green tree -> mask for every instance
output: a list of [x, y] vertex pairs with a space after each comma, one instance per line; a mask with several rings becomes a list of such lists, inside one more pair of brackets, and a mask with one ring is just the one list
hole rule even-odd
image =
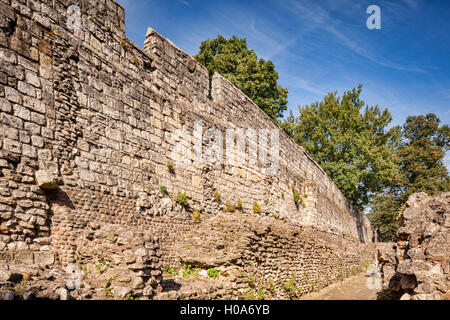
[[368, 205], [373, 195], [382, 192], [385, 188], [401, 178], [395, 156], [395, 147], [398, 143], [399, 127], [394, 127], [387, 131], [387, 126], [392, 120], [390, 113], [386, 110], [381, 111], [378, 106], [372, 107], [367, 106], [362, 110], [365, 104], [359, 97], [363, 86], [359, 84], [358, 88], [344, 93], [343, 97], [337, 97], [337, 92], [329, 93], [322, 102], [318, 102], [300, 108], [300, 114], [298, 118], [289, 117], [281, 126], [292, 136], [295, 141], [306, 149], [316, 159], [345, 195], [355, 206], [361, 209]]
[[274, 120], [278, 117], [282, 117], [283, 112], [286, 110], [288, 90], [278, 85], [278, 74], [273, 63], [258, 58], [255, 52], [247, 47], [247, 43], [245, 38], [239, 39], [234, 36], [230, 39], [226, 39], [220, 35], [212, 40], [207, 40], [201, 43], [199, 53], [193, 57], [209, 70], [210, 78], [216, 71], [230, 81], [250, 98], [265, 112]]
[[397, 231], [400, 225], [400, 219], [405, 203], [411, 194], [418, 192], [425, 192], [431, 195], [450, 190], [450, 179], [446, 168], [443, 163], [445, 152], [449, 150], [450, 131], [448, 125], [439, 126], [441, 120], [433, 114], [408, 117], [401, 130], [401, 143], [396, 150], [399, 166], [403, 179], [400, 183], [391, 186], [383, 193], [376, 196], [371, 206], [371, 211], [368, 215], [373, 227], [377, 229], [381, 241], [395, 240]]
[[408, 117], [402, 129], [402, 142], [397, 154], [400, 159], [400, 168], [406, 179], [402, 200], [406, 201], [409, 196], [416, 192], [426, 192], [431, 195], [444, 191], [449, 191], [450, 187], [450, 179], [446, 168], [443, 162], [446, 152], [450, 147], [450, 129], [448, 125], [440, 126], [440, 119], [434, 114], [431, 113], [426, 115], [414, 116]]
[[401, 214], [402, 204], [401, 199], [391, 191], [384, 194], [379, 194], [375, 196], [371, 206], [370, 212], [367, 216], [371, 222], [372, 229], [377, 231], [378, 235], [378, 241], [395, 241], [397, 231], [400, 226], [400, 222], [399, 215]]
[[292, 111], [290, 111], [289, 114], [288, 118], [287, 116], [283, 121], [278, 121], [278, 123], [283, 130], [292, 138], [295, 140], [295, 133], [296, 123], [296, 119], [294, 116]]

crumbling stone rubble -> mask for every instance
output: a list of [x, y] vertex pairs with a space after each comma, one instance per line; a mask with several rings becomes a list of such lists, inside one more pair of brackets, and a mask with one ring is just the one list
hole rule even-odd
[[450, 298], [450, 270], [449, 266], [450, 250], [450, 212], [449, 208], [450, 200], [450, 191], [434, 197], [429, 196], [424, 193], [413, 194], [408, 200], [404, 209], [402, 226], [398, 231], [398, 240], [396, 244], [392, 243], [379, 246], [378, 257], [383, 276], [383, 288], [389, 297], [399, 298], [403, 300], [438, 300]]
[[[43, 264], [42, 258], [28, 263], [18, 263], [17, 259], [8, 262], [4, 261], [0, 266], [0, 300], [59, 299], [63, 300], [74, 299], [151, 299], [154, 295], [162, 290], [161, 285], [162, 271], [159, 263], [160, 253], [158, 240], [151, 237], [148, 233], [113, 225], [99, 225], [95, 223], [91, 223], [76, 240], [76, 262], [63, 267], [62, 265]], [[6, 254], [1, 255], [5, 258]]]

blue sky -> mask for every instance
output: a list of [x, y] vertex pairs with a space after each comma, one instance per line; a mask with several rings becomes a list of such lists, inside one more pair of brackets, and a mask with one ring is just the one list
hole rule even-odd
[[[146, 29], [150, 26], [192, 56], [197, 53], [201, 41], [214, 38], [219, 34], [229, 38], [233, 35], [246, 38], [248, 44], [261, 58], [273, 61], [280, 76], [279, 84], [289, 89], [288, 108], [298, 115], [298, 106], [321, 100], [327, 92], [334, 91], [342, 92], [363, 83], [362, 97], [367, 104], [388, 108], [393, 117], [393, 125], [402, 124], [408, 115], [416, 115], [433, 112], [447, 125], [450, 121], [450, 1], [402, 0], [379, 1], [351, 0], [235, 0], [228, 1], [163, 0], [117, 0], [125, 8], [127, 36], [137, 44], [143, 46]], [[369, 5], [378, 5], [381, 10], [381, 30], [369, 30], [366, 26], [367, 15], [366, 10]], [[446, 164], [450, 170], [450, 154], [446, 154]]]

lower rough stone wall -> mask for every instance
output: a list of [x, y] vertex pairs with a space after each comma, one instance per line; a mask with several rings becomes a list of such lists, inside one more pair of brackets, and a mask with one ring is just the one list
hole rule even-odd
[[202, 216], [200, 221], [194, 224], [189, 231], [179, 236], [171, 245], [171, 256], [176, 257], [175, 261], [163, 260], [158, 239], [154, 238], [154, 232], [149, 230], [144, 231], [129, 224], [125, 227], [118, 224], [96, 222], [91, 219], [81, 227], [72, 243], [73, 255], [66, 266], [55, 264], [55, 255], [50, 251], [1, 252], [0, 257], [0, 299], [148, 299], [297, 299], [365, 270], [375, 257], [375, 244], [358, 243], [349, 238], [333, 235], [310, 228], [295, 227], [276, 217], [261, 217], [240, 212], [228, 212], [215, 215]]
[[[207, 290], [202, 298], [277, 299], [296, 299], [306, 294], [317, 291], [333, 283], [341, 281], [366, 269], [376, 258], [375, 246], [356, 243], [350, 239], [329, 234], [310, 228], [302, 228], [290, 226], [274, 217], [261, 217], [230, 212], [208, 217], [193, 230], [173, 244], [180, 263], [177, 268], [164, 268], [179, 276], [176, 280], [184, 285], [181, 290], [173, 290], [160, 294], [158, 298], [196, 298], [199, 293], [194, 288], [190, 290], [189, 278], [197, 279], [203, 272], [204, 278], [210, 278], [207, 274], [208, 270], [218, 270], [217, 280], [211, 280], [204, 285]], [[217, 281], [222, 285], [217, 285]]]
[[100, 224], [90, 222], [79, 234], [73, 243], [76, 248], [73, 262], [65, 267], [54, 265], [54, 255], [47, 252], [0, 252], [0, 300], [63, 299], [151, 299], [154, 295], [162, 290], [161, 284], [162, 274], [160, 263], [161, 253], [159, 249], [159, 241], [148, 232], [143, 232], [130, 226], [124, 227], [104, 223]]
[[403, 300], [431, 300], [450, 299], [450, 210], [450, 191], [434, 197], [421, 193], [414, 194], [408, 199], [403, 214], [403, 223], [398, 232], [398, 243], [388, 243], [379, 246], [378, 257], [382, 272], [385, 297], [390, 298], [399, 298]]

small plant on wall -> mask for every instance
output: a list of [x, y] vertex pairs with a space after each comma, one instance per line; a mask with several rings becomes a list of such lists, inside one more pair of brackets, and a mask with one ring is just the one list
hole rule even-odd
[[219, 276], [219, 272], [218, 270], [214, 268], [211, 268], [207, 270], [207, 273], [210, 278], [215, 279]]
[[167, 167], [170, 173], [173, 173], [171, 174], [175, 173], [175, 171], [174, 164], [170, 161], [167, 162]]
[[194, 222], [196, 223], [200, 223], [201, 219], [201, 215], [199, 210], [195, 209], [194, 210], [192, 216]]
[[238, 199], [237, 201], [236, 208], [238, 211], [242, 211], [243, 209], [243, 204], [241, 199]]
[[292, 189], [294, 201], [298, 209], [299, 204], [301, 204], [304, 209], [306, 206], [306, 204], [305, 203], [300, 195], [300, 193], [295, 186], [296, 185], [292, 185]]
[[253, 206], [253, 212], [257, 214], [262, 212], [262, 210], [260, 206], [257, 201], [254, 201]]
[[299, 191], [296, 189], [295, 185], [292, 185], [292, 189], [294, 200], [295, 203], [299, 203], [299, 202], [301, 199]]
[[161, 186], [160, 187], [160, 191], [163, 195], [167, 195], [168, 194], [167, 187], [163, 185]]
[[127, 51], [128, 47], [128, 43], [124, 40], [122, 40], [121, 43], [122, 48], [126, 51]]
[[221, 194], [217, 191], [215, 191], [214, 194], [214, 201], [218, 202], [219, 203], [221, 198]]
[[135, 56], [134, 55], [132, 62], [135, 66], [139, 66], [139, 61], [137, 57]]
[[283, 288], [285, 292], [289, 297], [291, 299], [293, 299], [297, 298], [301, 296], [301, 288], [297, 288], [297, 280], [295, 276], [296, 275], [292, 275], [290, 279], [287, 281], [283, 283]]
[[178, 193], [177, 196], [177, 200], [176, 198], [177, 203], [181, 205], [182, 207], [187, 208], [188, 206], [188, 198], [186, 194], [187, 193]]
[[230, 202], [227, 202], [226, 209], [227, 212], [234, 213], [236, 210], [235, 206]]

